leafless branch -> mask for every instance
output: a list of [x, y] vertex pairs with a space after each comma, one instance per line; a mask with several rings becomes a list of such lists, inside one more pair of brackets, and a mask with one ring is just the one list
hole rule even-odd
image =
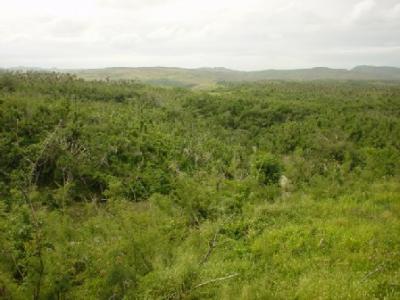
[[235, 274], [231, 274], [224, 277], [217, 278], [210, 280], [207, 281], [199, 284], [194, 287], [194, 289], [196, 289], [204, 286], [210, 284], [226, 280], [239, 276], [239, 273], [233, 273]]
[[361, 282], [365, 282], [368, 278], [381, 271], [382, 269], [383, 271], [384, 263], [383, 263], [379, 265], [375, 268], [375, 269], [368, 273], [362, 278]]
[[200, 263], [200, 265], [202, 265], [207, 262], [209, 258], [217, 244], [217, 240], [218, 232], [217, 230], [214, 235], [212, 240], [210, 241], [209, 242], [209, 247], [207, 252], [203, 259]]

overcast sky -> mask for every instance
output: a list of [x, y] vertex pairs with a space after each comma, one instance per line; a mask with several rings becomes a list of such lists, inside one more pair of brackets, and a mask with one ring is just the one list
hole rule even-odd
[[0, 0], [0, 67], [30, 66], [35, 67], [88, 68], [118, 66], [147, 66], [212, 67], [219, 66], [244, 70], [279, 68], [295, 68], [321, 66], [348, 68], [361, 64], [400, 66], [400, 0], [184, 0], [14, 0], [10, 1]]

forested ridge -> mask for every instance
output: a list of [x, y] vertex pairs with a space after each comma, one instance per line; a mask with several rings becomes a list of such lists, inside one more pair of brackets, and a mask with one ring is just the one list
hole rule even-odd
[[123, 67], [96, 69], [64, 70], [59, 71], [74, 74], [86, 80], [98, 80], [102, 79], [121, 80], [130, 80], [134, 79], [151, 84], [168, 86], [189, 87], [200, 89], [208, 89], [215, 86], [221, 82], [240, 82], [246, 81], [251, 82], [263, 80], [300, 80], [304, 81], [317, 80], [376, 80], [387, 81], [400, 80], [400, 68], [392, 67], [364, 66], [358, 66], [351, 69], [335, 69], [323, 67], [318, 67], [306, 69], [278, 70], [242, 71], [233, 70], [225, 68], [200, 68], [194, 69], [176, 68], [158, 67], [136, 68]]
[[214, 88], [202, 91], [179, 88], [162, 88], [131, 81], [85, 81], [68, 74], [1, 72], [0, 78], [0, 299], [400, 299], [400, 86], [399, 82], [343, 81], [220, 83]]

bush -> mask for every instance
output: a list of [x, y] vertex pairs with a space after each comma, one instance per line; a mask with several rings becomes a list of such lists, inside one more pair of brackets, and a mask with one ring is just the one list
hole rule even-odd
[[283, 172], [283, 167], [280, 161], [273, 155], [269, 153], [263, 153], [259, 154], [256, 154], [254, 158], [252, 164], [252, 171], [255, 177], [256, 177], [260, 184], [267, 185], [271, 185], [278, 184]]

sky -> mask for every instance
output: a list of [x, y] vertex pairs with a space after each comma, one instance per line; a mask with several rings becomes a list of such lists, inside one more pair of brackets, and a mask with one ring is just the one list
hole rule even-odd
[[200, 0], [16, 0], [10, 1], [0, 0], [0, 67], [86, 68], [159, 66], [192, 68], [201, 67], [224, 67], [241, 70], [282, 69], [304, 68], [321, 66], [340, 68], [351, 68], [357, 65], [371, 65], [400, 66], [400, 0]]

